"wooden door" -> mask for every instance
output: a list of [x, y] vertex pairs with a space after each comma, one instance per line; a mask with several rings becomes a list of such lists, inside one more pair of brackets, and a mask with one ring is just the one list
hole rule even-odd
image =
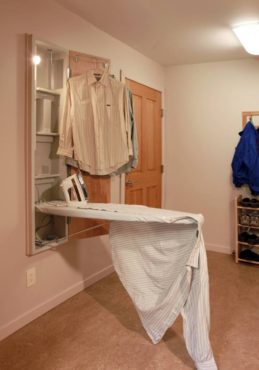
[[133, 95], [133, 104], [138, 136], [139, 156], [138, 164], [137, 168], [125, 176], [125, 204], [138, 204], [153, 207], [161, 208], [161, 174], [162, 170], [161, 155], [161, 93], [158, 91], [131, 80], [127, 80], [127, 84]]
[[[109, 222], [102, 220], [79, 218], [71, 218], [68, 229], [70, 239], [78, 239], [102, 235], [108, 233], [109, 227]], [[83, 172], [83, 176], [88, 190], [89, 201], [92, 202], [106, 203], [110, 202], [110, 176], [93, 176]], [[73, 77], [84, 73], [90, 69], [103, 67], [104, 64], [109, 63], [108, 59], [101, 58], [88, 55], [74, 51], [70, 51], [69, 56], [70, 76]], [[71, 166], [71, 174], [75, 173], [76, 169]]]

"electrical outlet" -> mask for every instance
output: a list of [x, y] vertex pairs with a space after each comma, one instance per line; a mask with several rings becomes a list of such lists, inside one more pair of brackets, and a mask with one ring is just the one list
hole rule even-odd
[[26, 271], [26, 273], [27, 287], [31, 287], [32, 285], [36, 284], [36, 268], [34, 267], [31, 268]]

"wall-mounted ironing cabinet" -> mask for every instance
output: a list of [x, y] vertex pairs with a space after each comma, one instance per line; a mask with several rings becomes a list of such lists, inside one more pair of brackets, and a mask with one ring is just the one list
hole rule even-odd
[[36, 39], [30, 35], [26, 35], [26, 54], [27, 58], [26, 69], [27, 74], [26, 78], [27, 98], [26, 108], [27, 113], [26, 122], [27, 128], [26, 132], [27, 166], [27, 184], [26, 191], [28, 204], [27, 209], [27, 254], [32, 255], [58, 245], [67, 241], [67, 219], [63, 217], [48, 215], [35, 211], [35, 203], [57, 199], [62, 199], [62, 195], [60, 189], [60, 184], [63, 178], [67, 177], [67, 171], [64, 159], [56, 155], [59, 139], [59, 122], [65, 97], [65, 91], [68, 69], [68, 52], [52, 45]]
[[[62, 114], [66, 92], [66, 86], [69, 70], [72, 77], [84, 73], [88, 69], [92, 69], [104, 64], [110, 60], [73, 51], [66, 50], [36, 38], [31, 35], [26, 35], [26, 144], [26, 195], [27, 199], [26, 214], [27, 239], [26, 248], [27, 255], [33, 255], [49, 249], [64, 243], [69, 239], [78, 239], [107, 234], [109, 225], [102, 220], [92, 220], [72, 218], [69, 223], [67, 217], [42, 213], [36, 210], [35, 204], [53, 200], [64, 200], [60, 186], [61, 180], [74, 171], [73, 167], [67, 167], [64, 158], [57, 155], [59, 140], [59, 125]], [[89, 175], [85, 173], [83, 177], [88, 189], [89, 201], [105, 203], [110, 202], [110, 179], [106, 176], [101, 177]]]

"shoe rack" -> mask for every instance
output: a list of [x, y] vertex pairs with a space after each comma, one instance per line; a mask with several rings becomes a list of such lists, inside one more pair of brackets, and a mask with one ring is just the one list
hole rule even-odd
[[235, 210], [236, 212], [236, 240], [235, 259], [236, 263], [245, 262], [259, 265], [259, 200], [256, 198], [244, 198], [243, 199], [241, 195], [236, 198]]

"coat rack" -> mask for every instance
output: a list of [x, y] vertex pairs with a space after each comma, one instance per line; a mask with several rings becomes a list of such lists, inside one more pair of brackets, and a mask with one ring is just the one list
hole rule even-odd
[[[259, 111], [249, 111], [245, 112], [242, 112], [242, 125], [244, 128], [249, 119], [253, 119], [253, 117], [259, 117]], [[256, 125], [256, 127], [259, 127], [259, 125]]]

